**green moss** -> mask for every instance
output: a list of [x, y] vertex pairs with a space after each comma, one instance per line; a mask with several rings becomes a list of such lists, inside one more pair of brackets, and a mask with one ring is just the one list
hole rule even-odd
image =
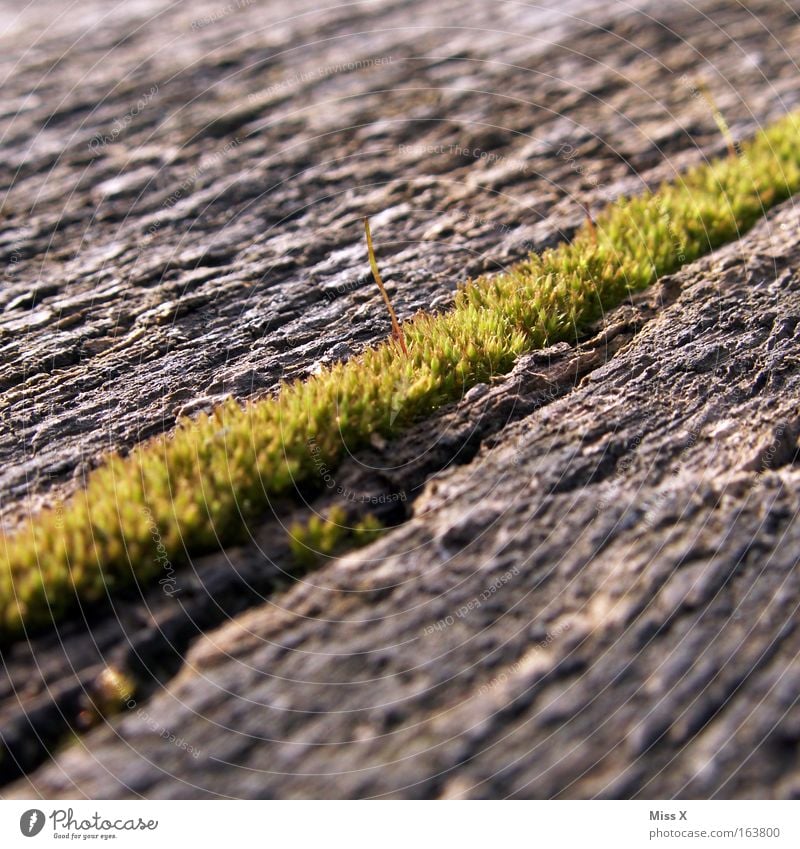
[[340, 507], [333, 507], [326, 517], [315, 514], [305, 523], [296, 523], [291, 526], [289, 533], [289, 541], [294, 559], [302, 567], [309, 568], [317, 564], [321, 559], [333, 556], [346, 545], [360, 546], [373, 541], [384, 529], [379, 520], [370, 514], [353, 525], [349, 526], [346, 511]]
[[[387, 435], [459, 396], [470, 386], [508, 370], [522, 352], [562, 340], [573, 340], [605, 311], [663, 275], [733, 239], [756, 222], [767, 209], [800, 189], [799, 117], [791, 114], [756, 136], [737, 157], [730, 157], [696, 168], [654, 192], [612, 204], [596, 218], [596, 230], [584, 226], [572, 242], [533, 256], [501, 276], [471, 281], [459, 289], [453, 310], [439, 316], [419, 314], [403, 326], [407, 357], [393, 340], [376, 346], [346, 364], [339, 363], [304, 382], [283, 385], [278, 397], [241, 406], [232, 402], [134, 450], [127, 458], [112, 456], [88, 478], [86, 487], [61, 509], [43, 512], [0, 546], [0, 636], [8, 637], [67, 613], [77, 602], [89, 603], [134, 582], [150, 583], [159, 577], [163, 562], [150, 534], [154, 524], [172, 565], [238, 538], [246, 522], [260, 515], [271, 497], [289, 495], [298, 482], [308, 486], [319, 480], [319, 463], [333, 468], [345, 453], [363, 445], [374, 431]], [[327, 546], [333, 532], [321, 528], [314, 531]]]

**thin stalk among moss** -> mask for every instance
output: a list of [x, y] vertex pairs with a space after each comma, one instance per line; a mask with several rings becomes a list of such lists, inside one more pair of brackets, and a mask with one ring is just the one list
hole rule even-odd
[[[64, 615], [80, 601], [86, 605], [135, 582], [151, 584], [160, 576], [162, 559], [151, 538], [154, 524], [170, 563], [177, 566], [192, 556], [241, 538], [247, 522], [262, 514], [270, 498], [289, 495], [298, 484], [314, 485], [319, 461], [333, 469], [345, 453], [363, 446], [374, 431], [390, 437], [400, 427], [457, 398], [472, 385], [509, 370], [520, 353], [563, 340], [574, 340], [607, 310], [663, 275], [733, 239], [752, 226], [768, 209], [800, 189], [799, 117], [791, 114], [753, 138], [738, 155], [702, 165], [656, 191], [613, 203], [579, 231], [572, 242], [530, 257], [502, 275], [468, 282], [457, 294], [453, 310], [441, 315], [419, 314], [401, 327], [407, 355], [392, 341], [377, 345], [345, 364], [339, 363], [305, 381], [282, 385], [277, 397], [241, 405], [231, 401], [194, 421], [185, 420], [174, 433], [148, 441], [125, 457], [111, 455], [61, 511], [51, 510], [30, 518], [25, 528], [0, 544], [0, 637], [5, 639]], [[307, 446], [313, 438], [316, 448], [313, 456]]]

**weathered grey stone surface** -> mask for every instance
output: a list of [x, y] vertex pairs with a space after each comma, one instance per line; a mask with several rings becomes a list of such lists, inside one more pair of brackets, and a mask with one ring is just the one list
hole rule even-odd
[[[560, 3], [558, 11], [507, 3], [371, 3], [315, 12], [313, 4], [255, 3], [222, 15], [226, 4], [97, 3], [76, 15], [65, 2], [38, 3], [15, 15], [0, 41], [5, 113], [1, 116], [3, 208], [0, 397], [3, 512], [11, 524], [26, 492], [38, 498], [48, 485], [94, 463], [100, 453], [173, 426], [177, 414], [203, 408], [225, 396], [251, 397], [274, 387], [281, 376], [304, 375], [319, 360], [341, 357], [388, 332], [384, 309], [367, 269], [360, 217], [370, 213], [383, 267], [401, 316], [447, 303], [457, 280], [504, 264], [569, 233], [583, 215], [575, 200], [592, 204], [674, 174], [674, 169], [726, 148], [709, 108], [680, 78], [705, 79], [736, 136], [746, 133], [800, 101], [792, 52], [800, 40], [800, 24], [790, 5], [762, 3], [737, 12], [726, 3], [643, 3], [641, 14], [615, 2]], [[557, 155], [564, 144], [574, 148], [575, 159]]]
[[[302, 582], [194, 642], [178, 675], [144, 705], [91, 732], [9, 792], [75, 795], [222, 796], [797, 796], [800, 792], [797, 758], [800, 635], [797, 630], [800, 469], [797, 465], [800, 299], [796, 234], [800, 216], [790, 203], [745, 240], [694, 266], [664, 284], [673, 299], [618, 354], [565, 395], [512, 424], [470, 463], [438, 476], [414, 504], [415, 517], [370, 548], [324, 567]], [[197, 758], [159, 737], [163, 728], [201, 752]]]
[[[277, 528], [306, 509], [283, 503], [253, 533], [254, 543], [197, 562], [173, 599], [151, 588], [3, 652], [0, 716], [7, 751], [0, 765], [5, 795], [288, 796], [792, 796], [800, 794], [797, 605], [800, 280], [797, 213], [790, 202], [751, 234], [613, 313], [584, 345], [544, 351], [394, 443], [378, 444], [335, 473], [342, 490], [314, 502], [315, 510], [342, 502], [354, 513], [378, 497], [388, 520], [411, 519], [374, 546], [292, 581]], [[502, 265], [567, 235], [581, 219], [581, 207], [655, 182], [726, 147], [707, 104], [680, 81], [684, 72], [706, 80], [737, 137], [799, 102], [800, 84], [792, 58], [800, 22], [790, 5], [708, 3], [560, 4], [558, 12], [510, 4], [365, 4], [320, 12], [256, 3], [223, 15], [215, 4], [85, 6], [82, 19], [57, 2], [34, 6], [1, 36], [4, 213], [0, 385], [3, 514], [9, 528], [111, 448], [123, 448], [224, 396], [251, 397], [386, 335], [387, 321], [366, 269], [360, 218], [368, 212], [400, 314], [447, 305], [457, 279]], [[98, 724], [90, 709], [109, 663], [137, 681], [137, 706]]]

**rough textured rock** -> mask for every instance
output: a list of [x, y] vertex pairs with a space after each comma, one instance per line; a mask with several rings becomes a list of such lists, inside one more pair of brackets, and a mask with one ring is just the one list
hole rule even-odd
[[75, 16], [64, 2], [40, 3], [16, 15], [0, 40], [5, 113], [0, 118], [5, 154], [0, 166], [5, 221], [0, 266], [3, 271], [0, 378], [2, 511], [11, 525], [26, 493], [38, 507], [48, 486], [95, 462], [100, 453], [174, 426], [176, 415], [204, 408], [228, 394], [249, 398], [387, 334], [386, 315], [366, 267], [360, 217], [370, 213], [382, 264], [401, 315], [446, 304], [458, 279], [502, 265], [569, 234], [583, 214], [576, 200], [591, 205], [673, 175], [676, 168], [726, 149], [710, 109], [681, 78], [705, 79], [737, 137], [800, 102], [792, 53], [800, 38], [800, 24], [791, 6], [765, 2], [734, 13], [726, 3], [644, 3], [637, 14], [627, 4], [573, 2], [554, 12], [512, 4], [379, 2], [314, 12], [314, 3], [294, 8], [289, 19], [280, 3], [252, 3], [222, 16], [216, 0], [199, 3], [98, 4]]
[[[174, 599], [149, 588], [3, 653], [0, 714], [7, 751], [0, 768], [7, 795], [286, 796], [800, 796], [797, 604], [800, 287], [797, 213], [789, 202], [752, 233], [609, 315], [593, 340], [540, 353], [396, 442], [376, 445], [335, 474], [352, 509], [382, 495], [387, 520], [404, 523], [371, 547], [292, 580], [276, 528], [307, 508], [280, 503], [246, 546], [198, 561]], [[799, 102], [800, 86], [792, 59], [800, 24], [790, 5], [704, 3], [562, 4], [558, 12], [507, 4], [393, 4], [386, 1], [282, 18], [279, 5], [253, 4], [220, 16], [220, 5], [135, 4], [85, 7], [82, 19], [49, 2], [51, 26], [40, 33], [43, 4], [21, 14], [2, 37], [4, 234], [0, 380], [3, 516], [10, 527], [110, 448], [122, 448], [227, 394], [251, 397], [387, 334], [385, 315], [367, 277], [359, 217], [368, 212], [400, 314], [446, 305], [458, 278], [495, 268], [569, 234], [589, 205], [652, 183], [726, 147], [707, 104], [680, 80], [684, 72], [706, 80], [737, 137]], [[90, 707], [110, 663], [137, 683], [137, 706], [99, 722]]]
[[[800, 792], [798, 708], [797, 554], [800, 471], [798, 467], [800, 296], [796, 236], [800, 216], [790, 203], [742, 242], [686, 269], [669, 283], [681, 291], [616, 356], [567, 393], [511, 424], [468, 464], [437, 476], [414, 506], [415, 516], [379, 543], [322, 568], [301, 583], [193, 642], [180, 673], [145, 704], [93, 731], [9, 792], [55, 795], [240, 796], [797, 796]], [[200, 752], [197, 758], [159, 736], [165, 728]]]

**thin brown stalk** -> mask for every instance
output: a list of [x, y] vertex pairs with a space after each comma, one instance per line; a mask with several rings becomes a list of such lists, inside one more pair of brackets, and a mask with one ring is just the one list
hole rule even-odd
[[382, 280], [375, 257], [368, 217], [364, 216], [364, 221], [366, 238], [370, 265], [374, 279], [382, 295], [390, 315], [392, 326], [392, 335], [397, 341], [400, 347], [407, 357], [408, 353], [402, 328], [398, 321], [390, 299]]
[[702, 80], [698, 80], [695, 86], [705, 101], [710, 110], [715, 121], [727, 144], [729, 155], [733, 158], [738, 157], [738, 150], [735, 141], [728, 125], [707, 85]]
[[597, 231], [596, 226], [587, 206], [579, 201], [578, 202], [584, 212], [587, 226], [591, 235], [594, 244], [597, 245]]

